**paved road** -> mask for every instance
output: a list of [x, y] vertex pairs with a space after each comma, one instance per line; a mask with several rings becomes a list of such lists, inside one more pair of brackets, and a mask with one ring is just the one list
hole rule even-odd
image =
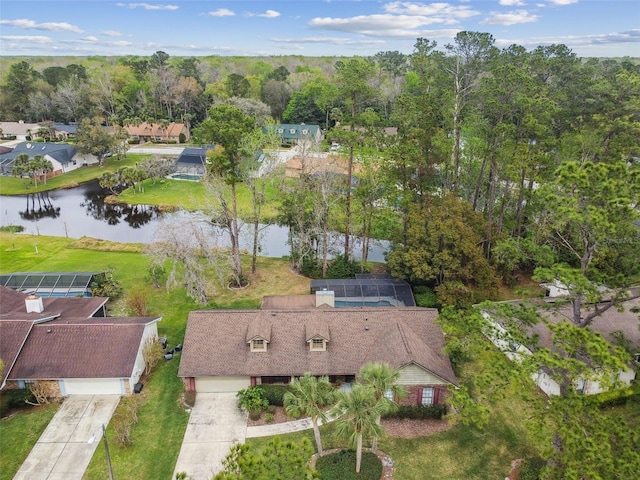
[[185, 472], [195, 480], [209, 480], [223, 468], [222, 461], [235, 443], [244, 443], [247, 427], [246, 415], [240, 412], [237, 406], [237, 398], [235, 393], [198, 393], [195, 404], [192, 410], [172, 479], [178, 472]]
[[54, 416], [14, 478], [14, 480], [81, 480], [96, 448], [101, 444], [98, 440], [89, 445], [88, 440], [95, 434], [99, 441], [102, 432], [100, 426], [108, 424], [120, 400], [119, 395], [97, 395], [93, 396], [70, 396], [66, 398], [58, 411]]

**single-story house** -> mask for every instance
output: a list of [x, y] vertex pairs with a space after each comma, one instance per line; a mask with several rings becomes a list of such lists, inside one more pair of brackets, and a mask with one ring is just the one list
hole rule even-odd
[[144, 122], [137, 125], [129, 124], [124, 126], [125, 129], [130, 137], [138, 139], [141, 141], [156, 141], [171, 140], [180, 143], [180, 134], [183, 134], [186, 142], [190, 139], [190, 133], [185, 124], [173, 122], [165, 127], [158, 123], [150, 123]]
[[400, 371], [400, 384], [407, 386], [409, 393], [403, 404], [434, 404], [443, 403], [450, 385], [457, 386], [458, 383], [447, 355], [443, 353], [444, 337], [440, 327], [434, 322], [438, 314], [436, 309], [416, 308], [334, 308], [322, 306], [318, 308], [287, 310], [211, 310], [193, 311], [189, 314], [178, 376], [182, 378], [187, 389], [199, 392], [234, 392], [250, 386], [262, 384], [288, 384], [292, 379], [308, 372], [318, 376], [328, 376], [333, 384], [348, 384], [354, 380], [361, 367], [370, 362], [381, 361]]
[[[280, 136], [282, 144], [292, 145], [305, 143], [318, 146], [324, 137], [322, 130], [318, 125], [308, 125], [303, 123], [301, 124], [283, 124], [275, 125], [274, 127], [278, 136]], [[262, 127], [265, 132], [267, 127]]]
[[[595, 318], [587, 328], [602, 335], [605, 339], [614, 344], [623, 339], [632, 350], [634, 362], [640, 362], [640, 323], [637, 311], [640, 307], [640, 297], [624, 303], [624, 311], [619, 311], [615, 308], [610, 308]], [[490, 313], [483, 311], [483, 316], [492, 323], [493, 331], [488, 337], [510, 358], [516, 360], [522, 355], [531, 354], [533, 346], [520, 344], [512, 339], [507, 328]], [[541, 316], [550, 323], [569, 322], [572, 315], [572, 304], [565, 304], [556, 309], [552, 309], [541, 307], [540, 312]], [[560, 385], [543, 370], [532, 375], [540, 389], [548, 395], [558, 395], [560, 391]], [[551, 332], [544, 322], [540, 322], [529, 328], [529, 335], [537, 337], [540, 347], [553, 349]], [[603, 391], [598, 382], [585, 379], [579, 381], [576, 387], [585, 394], [595, 394]], [[631, 364], [626, 370], [619, 372], [618, 379], [621, 384], [628, 385], [635, 379], [636, 375], [634, 368]]]
[[54, 170], [48, 174], [49, 177], [62, 174], [80, 168], [83, 164], [96, 163], [97, 159], [91, 155], [80, 155], [72, 145], [65, 143], [31, 142], [22, 142], [15, 146], [12, 151], [0, 155], [0, 171], [3, 173], [12, 171], [15, 160], [18, 155], [25, 154], [30, 158], [40, 155], [51, 162]]
[[2, 131], [2, 137], [6, 138], [9, 137], [16, 137], [16, 140], [26, 140], [27, 137], [35, 136], [36, 132], [41, 128], [41, 125], [37, 123], [26, 123], [22, 121], [17, 122], [0, 122], [0, 128]]
[[143, 346], [148, 342], [157, 340], [157, 324], [162, 317], [105, 317], [105, 305], [108, 299], [100, 297], [57, 297], [45, 298], [35, 295], [28, 295], [0, 285], [0, 356], [4, 363], [1, 375], [0, 389], [23, 388], [35, 383], [45, 388], [49, 396], [56, 397], [79, 394], [108, 394], [127, 395], [133, 392], [144, 370]]

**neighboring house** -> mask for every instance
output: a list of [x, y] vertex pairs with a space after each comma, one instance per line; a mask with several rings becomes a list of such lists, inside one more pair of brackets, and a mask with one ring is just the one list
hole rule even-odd
[[180, 143], [180, 134], [184, 134], [185, 140], [187, 142], [190, 138], [190, 134], [189, 130], [184, 124], [172, 122], [168, 126], [164, 127], [158, 123], [150, 123], [144, 122], [138, 125], [129, 124], [124, 126], [129, 136], [144, 142], [153, 141], [163, 141], [170, 140]]
[[283, 144], [290, 145], [302, 144], [317, 145], [324, 139], [322, 129], [317, 125], [308, 125], [304, 124], [283, 124], [275, 125], [276, 133], [280, 137]]
[[[634, 299], [624, 303], [624, 311], [620, 312], [614, 308], [607, 309], [602, 315], [595, 318], [587, 328], [602, 335], [605, 339], [613, 343], [619, 342], [621, 337], [631, 350], [635, 362], [640, 361], [640, 324], [637, 311], [640, 307], [640, 299]], [[531, 348], [511, 340], [508, 331], [494, 318], [485, 311], [483, 315], [497, 331], [490, 335], [490, 339], [512, 360], [517, 360], [518, 356], [531, 354]], [[541, 315], [549, 322], [554, 323], [571, 321], [572, 307], [569, 303], [557, 309], [551, 310], [545, 308], [540, 310]], [[542, 370], [533, 376], [540, 389], [548, 395], [558, 395], [561, 387]], [[550, 331], [544, 323], [540, 322], [531, 328], [530, 334], [537, 336], [540, 346], [547, 348], [553, 348]], [[601, 386], [595, 381], [581, 380], [577, 386], [580, 391], [587, 394], [594, 394], [602, 392]], [[629, 385], [635, 378], [636, 374], [631, 365], [626, 370], [619, 372], [618, 379], [624, 385]]]
[[189, 314], [178, 376], [182, 377], [187, 389], [199, 392], [234, 392], [253, 385], [266, 384], [288, 384], [292, 379], [308, 372], [318, 376], [328, 376], [334, 384], [348, 384], [354, 380], [361, 367], [370, 362], [381, 361], [400, 371], [400, 384], [407, 386], [409, 393], [403, 404], [434, 404], [443, 403], [450, 385], [457, 386], [457, 381], [447, 355], [443, 353], [444, 337], [440, 327], [434, 322], [438, 314], [436, 309], [414, 308], [334, 308], [322, 306], [318, 308], [287, 310], [216, 310], [194, 311]]
[[41, 125], [37, 123], [26, 123], [21, 121], [19, 122], [0, 122], [0, 129], [2, 129], [2, 138], [11, 137], [16, 137], [16, 140], [25, 140], [29, 137], [35, 136], [37, 132], [41, 127]]
[[25, 154], [31, 158], [40, 155], [51, 162], [54, 170], [48, 174], [48, 177], [59, 175], [76, 169], [85, 164], [98, 162], [92, 155], [79, 155], [74, 147], [69, 144], [65, 143], [29, 142], [23, 142], [15, 146], [12, 151], [0, 155], [0, 171], [3, 173], [12, 171], [16, 157], [21, 154]]
[[78, 125], [74, 124], [75, 125], [70, 125], [59, 123], [54, 123], [53, 126], [56, 138], [66, 140], [70, 136], [74, 136], [77, 130]]
[[105, 317], [106, 298], [92, 297], [43, 298], [35, 295], [27, 295], [0, 285], [0, 356], [5, 364], [1, 375], [0, 389], [23, 388], [36, 382], [47, 390], [48, 396], [55, 397], [79, 394], [108, 394], [127, 395], [133, 392], [144, 370], [143, 346], [148, 342], [157, 340], [157, 323], [162, 317]]

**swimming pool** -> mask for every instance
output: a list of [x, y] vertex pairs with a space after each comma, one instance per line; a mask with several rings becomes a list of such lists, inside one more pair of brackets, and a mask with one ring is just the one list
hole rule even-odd
[[170, 176], [171, 179], [176, 180], [198, 181], [200, 181], [202, 176], [201, 175], [193, 174], [175, 173]]

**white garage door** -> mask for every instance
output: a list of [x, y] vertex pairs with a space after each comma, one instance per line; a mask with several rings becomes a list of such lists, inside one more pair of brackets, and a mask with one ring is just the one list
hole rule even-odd
[[229, 392], [236, 392], [250, 386], [250, 377], [246, 376], [223, 376], [219, 377], [196, 377], [196, 391], [204, 393]]
[[63, 394], [68, 395], [82, 395], [105, 394], [116, 394], [120, 395], [122, 393], [120, 379], [64, 379], [64, 387]]

